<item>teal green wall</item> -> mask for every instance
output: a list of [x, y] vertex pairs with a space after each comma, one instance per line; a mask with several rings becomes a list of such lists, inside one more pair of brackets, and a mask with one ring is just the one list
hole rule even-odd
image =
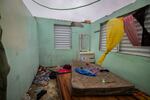
[[8, 95], [7, 93], [8, 100], [21, 100], [21, 99], [25, 93], [29, 88], [29, 86], [30, 86], [34, 76], [36, 74], [37, 68], [39, 65], [39, 53], [38, 40], [36, 28], [36, 22], [27, 9], [24, 5], [22, 1], [23, 0], [0, 0], [0, 13], [2, 17], [2, 19], [0, 22], [1, 25], [3, 29], [3, 34], [2, 41], [6, 50], [6, 52], [9, 64], [11, 68], [10, 72], [8, 76]]
[[[110, 53], [106, 58], [103, 64], [103, 66], [107, 67], [108, 68], [115, 73], [121, 76], [135, 84], [136, 87], [145, 92], [149, 94], [150, 94], [150, 87], [149, 82], [150, 84], [150, 77], [149, 79], [150, 73], [150, 58], [143, 57], [139, 56], [128, 55], [119, 53]], [[91, 29], [91, 50], [96, 53], [96, 61], [101, 56], [102, 52], [100, 51], [99, 50], [99, 32], [95, 33], [94, 32], [100, 29], [100, 23], [102, 23], [114, 17], [115, 17], [126, 14], [137, 9], [146, 5], [150, 4], [150, 0], [136, 0], [136, 2], [125, 7], [117, 11], [110, 15], [105, 17], [98, 20], [93, 23], [92, 22]]]
[[67, 64], [71, 62], [73, 60], [77, 59], [79, 52], [79, 34], [81, 33], [90, 34], [90, 24], [84, 24], [84, 27], [82, 28], [76, 27], [72, 27], [72, 48], [68, 50], [61, 50], [55, 49], [54, 44], [54, 24], [65, 25], [70, 25], [70, 22], [68, 21], [63, 21], [51, 19], [40, 18], [36, 18], [38, 25], [37, 24], [39, 35], [39, 42], [40, 50], [39, 48], [40, 56], [40, 65], [49, 66], [53, 66]]

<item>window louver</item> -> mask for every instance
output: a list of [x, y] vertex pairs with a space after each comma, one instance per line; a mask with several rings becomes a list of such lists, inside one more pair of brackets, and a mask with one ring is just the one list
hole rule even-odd
[[56, 25], [54, 26], [55, 40], [55, 48], [58, 49], [70, 49], [71, 47], [71, 38], [72, 34], [71, 36], [72, 30], [71, 32], [71, 27], [69, 26]]
[[[102, 23], [104, 24], [101, 24], [100, 35], [100, 49], [101, 51], [105, 51], [106, 49], [106, 23]], [[118, 49], [117, 46], [111, 51], [113, 52], [117, 52]]]

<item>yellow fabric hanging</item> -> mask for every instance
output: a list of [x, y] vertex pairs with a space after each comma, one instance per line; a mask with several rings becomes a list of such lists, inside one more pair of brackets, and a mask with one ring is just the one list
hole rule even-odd
[[121, 40], [124, 34], [124, 28], [123, 19], [121, 18], [114, 18], [110, 20], [109, 20], [106, 27], [107, 27], [106, 34], [106, 49], [102, 56], [100, 57], [97, 63], [97, 64], [101, 65], [104, 60], [106, 56], [113, 48], [117, 46], [117, 45]]

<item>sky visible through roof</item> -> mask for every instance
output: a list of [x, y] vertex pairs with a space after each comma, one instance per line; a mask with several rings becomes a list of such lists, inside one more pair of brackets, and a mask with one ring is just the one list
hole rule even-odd
[[[31, 0], [23, 0], [25, 4], [33, 16], [46, 18], [55, 19], [65, 20], [72, 21], [76, 21], [80, 22], [86, 20], [91, 20], [92, 22], [107, 15], [109, 15], [115, 11], [123, 7], [135, 2], [137, 0], [102, 0], [89, 6], [73, 10], [59, 10], [61, 11], [55, 10], [51, 10], [47, 8], [45, 8], [37, 4]], [[92, 2], [97, 1], [95, 0], [34, 0], [37, 2], [48, 7], [61, 9], [68, 8], [76, 7], [91, 3]]]

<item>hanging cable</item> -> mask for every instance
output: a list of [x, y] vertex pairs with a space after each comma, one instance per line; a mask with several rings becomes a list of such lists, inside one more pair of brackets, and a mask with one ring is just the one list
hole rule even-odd
[[65, 9], [58, 8], [54, 8], [46, 6], [40, 3], [35, 0], [32, 0], [32, 1], [40, 6], [44, 7], [51, 10], [73, 10], [85, 7], [89, 6], [98, 2], [102, 0], [97, 0], [88, 4], [83, 5], [81, 6], [69, 8], [63, 8]]

